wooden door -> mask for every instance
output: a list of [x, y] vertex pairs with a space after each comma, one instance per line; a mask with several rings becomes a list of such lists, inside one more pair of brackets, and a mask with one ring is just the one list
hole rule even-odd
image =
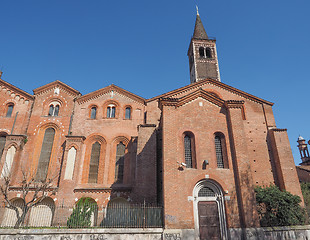
[[200, 239], [203, 240], [210, 240], [221, 239], [220, 226], [218, 208], [217, 203], [214, 201], [208, 201], [203, 202], [199, 202], [198, 205], [199, 225]]

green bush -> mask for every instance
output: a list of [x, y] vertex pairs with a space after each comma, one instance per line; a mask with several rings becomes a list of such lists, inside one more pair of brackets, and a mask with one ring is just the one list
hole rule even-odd
[[95, 210], [97, 206], [93, 201], [91, 198], [82, 198], [77, 202], [76, 206], [73, 210], [72, 214], [70, 216], [67, 221], [67, 225], [69, 228], [73, 228], [90, 227], [91, 225], [91, 216]]
[[308, 215], [309, 218], [310, 214], [310, 183], [301, 183], [301, 188], [305, 204]]
[[257, 207], [260, 219], [261, 227], [274, 226], [279, 226], [300, 225], [305, 223], [305, 210], [300, 206], [301, 200], [299, 196], [290, 193], [284, 190], [282, 192], [277, 186], [271, 185], [268, 187], [262, 187], [258, 186], [255, 188], [256, 196]]

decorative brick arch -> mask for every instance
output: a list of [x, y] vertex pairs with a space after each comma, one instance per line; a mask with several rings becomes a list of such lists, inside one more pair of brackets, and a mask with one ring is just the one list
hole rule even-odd
[[107, 143], [105, 139], [106, 138], [99, 134], [95, 133], [86, 138], [85, 142], [86, 146], [86, 148], [83, 166], [82, 175], [82, 183], [88, 183], [90, 167], [90, 165], [91, 158], [93, 143], [94, 145], [97, 141], [100, 145], [100, 151], [98, 168], [97, 183], [98, 184], [102, 184], [103, 182], [103, 176], [104, 172], [105, 160], [106, 151]]
[[218, 230], [220, 235], [220, 239], [224, 239], [224, 240], [228, 239], [227, 229], [226, 216], [224, 198], [224, 191], [219, 183], [212, 179], [203, 179], [196, 183], [193, 189], [192, 197], [193, 201], [194, 218], [195, 226], [195, 235], [198, 236], [200, 235], [200, 221], [203, 221], [203, 218], [199, 214], [199, 209], [201, 205], [205, 208], [210, 207], [207, 205], [203, 206], [203, 204], [207, 204], [209, 203], [213, 205], [218, 210], [214, 213], [219, 214], [214, 218], [217, 218], [219, 222], [219, 226]]

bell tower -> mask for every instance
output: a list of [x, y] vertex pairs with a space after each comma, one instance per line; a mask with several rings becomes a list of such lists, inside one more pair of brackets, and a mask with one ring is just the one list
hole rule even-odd
[[191, 39], [190, 45], [188, 51], [189, 62], [190, 70], [190, 79], [191, 83], [192, 83], [209, 78], [220, 81], [220, 76], [219, 71], [217, 54], [216, 47], [216, 40], [209, 38], [205, 30], [199, 15], [198, 8], [197, 6], [197, 12], [194, 33]]

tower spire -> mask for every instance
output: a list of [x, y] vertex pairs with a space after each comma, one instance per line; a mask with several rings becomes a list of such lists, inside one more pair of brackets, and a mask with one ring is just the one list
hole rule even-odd
[[199, 39], [204, 40], [208, 39], [208, 36], [205, 30], [201, 20], [200, 17], [198, 9], [198, 7], [196, 4], [196, 8], [197, 12], [195, 26], [194, 30], [193, 39]]

